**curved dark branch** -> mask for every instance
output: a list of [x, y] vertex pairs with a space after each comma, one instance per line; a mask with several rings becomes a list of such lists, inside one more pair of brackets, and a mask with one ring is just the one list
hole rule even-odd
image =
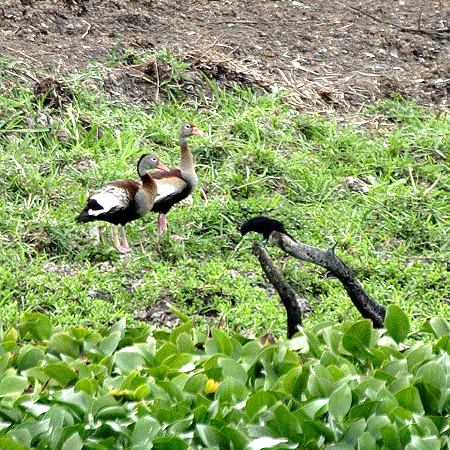
[[261, 266], [267, 277], [277, 291], [282, 301], [287, 313], [287, 322], [288, 326], [287, 337], [290, 338], [297, 332], [298, 332], [302, 324], [302, 314], [301, 307], [294, 289], [285, 281], [282, 273], [275, 265], [264, 247], [259, 241], [254, 241], [253, 248], [254, 253], [259, 260]]
[[300, 260], [310, 262], [322, 266], [333, 274], [343, 285], [353, 303], [364, 318], [371, 319], [375, 327], [379, 328], [383, 327], [386, 312], [385, 308], [374, 300], [364, 289], [361, 284], [355, 277], [353, 273], [350, 269], [334, 252], [335, 246], [330, 249], [321, 249], [296, 242], [291, 239], [285, 234], [274, 231], [270, 236], [271, 242], [287, 253]]

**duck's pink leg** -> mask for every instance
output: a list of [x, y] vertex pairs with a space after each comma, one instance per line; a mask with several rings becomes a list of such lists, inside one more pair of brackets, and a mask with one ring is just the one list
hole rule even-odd
[[166, 215], [162, 213], [161, 212], [158, 216], [158, 226], [157, 228], [158, 234], [162, 234], [165, 231], [167, 231], [167, 224]]
[[114, 245], [115, 249], [116, 248], [119, 253], [125, 254], [131, 251], [131, 250], [128, 245], [125, 232], [125, 228], [122, 224], [121, 231], [122, 243], [123, 245], [121, 246], [119, 241], [118, 234], [118, 228], [115, 224], [113, 227]]

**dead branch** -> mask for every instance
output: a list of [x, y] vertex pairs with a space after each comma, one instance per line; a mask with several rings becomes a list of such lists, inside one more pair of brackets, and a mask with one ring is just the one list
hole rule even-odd
[[280, 270], [276, 267], [263, 245], [256, 240], [253, 245], [253, 250], [255, 255], [259, 260], [261, 266], [267, 277], [277, 291], [286, 310], [287, 318], [287, 336], [289, 339], [293, 337], [296, 332], [298, 332], [302, 324], [302, 311], [295, 291], [285, 280]]
[[384, 319], [386, 312], [385, 308], [374, 300], [364, 289], [361, 284], [355, 277], [353, 273], [350, 269], [335, 253], [335, 247], [325, 250], [309, 246], [305, 244], [296, 242], [290, 238], [285, 234], [274, 231], [270, 236], [270, 241], [287, 253], [300, 260], [310, 262], [322, 266], [334, 275], [343, 285], [353, 303], [364, 318], [371, 319], [375, 327], [380, 328], [384, 326]]
[[439, 29], [424, 29], [420, 28], [420, 20], [419, 23], [419, 28], [406, 27], [381, 19], [376, 16], [369, 13], [359, 8], [351, 6], [343, 5], [350, 9], [366, 16], [379, 23], [383, 24], [388, 25], [402, 32], [409, 32], [419, 34], [423, 34], [436, 36], [442, 38], [447, 37], [444, 33], [450, 32], [450, 27]]

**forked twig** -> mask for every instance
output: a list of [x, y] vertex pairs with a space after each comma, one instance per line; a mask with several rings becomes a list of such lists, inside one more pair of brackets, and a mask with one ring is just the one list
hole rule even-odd
[[450, 27], [438, 29], [432, 30], [434, 29], [424, 29], [420, 28], [421, 17], [419, 17], [419, 28], [406, 27], [381, 19], [376, 16], [356, 7], [346, 5], [342, 5], [345, 7], [362, 14], [366, 16], [379, 23], [385, 24], [397, 29], [402, 32], [420, 33], [421, 34], [432, 35], [440, 37], [445, 37], [444, 33], [450, 32]]

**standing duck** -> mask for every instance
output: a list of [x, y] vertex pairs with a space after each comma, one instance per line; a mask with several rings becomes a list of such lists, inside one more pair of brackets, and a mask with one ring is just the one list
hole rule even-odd
[[[110, 182], [98, 190], [88, 198], [85, 208], [76, 219], [77, 222], [88, 222], [98, 220], [105, 221], [113, 224], [114, 247], [121, 253], [125, 254], [131, 251], [126, 238], [125, 227], [126, 223], [130, 222], [143, 216], [152, 210], [157, 193], [156, 181], [146, 172], [151, 169], [161, 169], [162, 171], [169, 172], [168, 168], [159, 162], [158, 158], [149, 154], [145, 154], [140, 157], [137, 166], [137, 170], [142, 183], [127, 179]], [[118, 234], [118, 224], [122, 225], [121, 229], [122, 245], [120, 244]]]
[[152, 211], [159, 213], [157, 230], [160, 235], [167, 230], [167, 224], [166, 215], [173, 205], [188, 197], [196, 188], [198, 181], [193, 162], [193, 156], [188, 146], [188, 138], [192, 135], [205, 135], [191, 122], [186, 122], [181, 125], [179, 136], [179, 142], [181, 150], [181, 159], [179, 165], [175, 168], [170, 168], [170, 172], [155, 172], [150, 176], [156, 181], [158, 193], [153, 206]]

